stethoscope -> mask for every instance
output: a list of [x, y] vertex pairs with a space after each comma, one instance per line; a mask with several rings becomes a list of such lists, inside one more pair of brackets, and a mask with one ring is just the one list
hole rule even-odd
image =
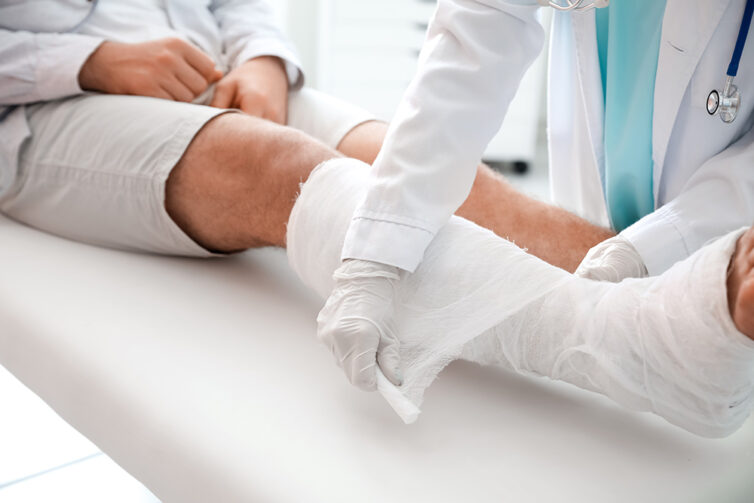
[[[723, 123], [732, 123], [735, 119], [741, 104], [741, 94], [734, 82], [748, 34], [754, 9], [754, 0], [747, 0], [741, 24], [731, 60], [726, 73], [726, 79], [723, 91], [713, 90], [708, 95], [706, 106], [707, 112], [712, 116], [719, 114]], [[609, 0], [537, 0], [541, 5], [548, 6], [561, 11], [584, 11], [596, 8], [602, 8], [609, 5]]]
[[754, 0], [747, 0], [740, 28], [732, 57], [726, 75], [726, 81], [722, 94], [716, 90], [711, 91], [708, 97], [706, 106], [709, 115], [715, 115], [719, 113], [721, 118], [724, 123], [732, 123], [736, 118], [741, 102], [741, 96], [740, 92], [733, 82], [737, 74], [741, 57], [746, 41], [752, 18], [752, 14], [754, 10]]

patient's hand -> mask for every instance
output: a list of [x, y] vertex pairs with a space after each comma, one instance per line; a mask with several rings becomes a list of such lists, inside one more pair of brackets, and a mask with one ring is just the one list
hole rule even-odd
[[283, 61], [276, 57], [268, 56], [262, 56], [248, 61], [229, 73], [217, 83], [211, 106], [221, 108], [238, 108], [248, 114], [259, 117], [281, 124], [287, 123], [288, 78]]
[[190, 102], [200, 95], [213, 83], [222, 77], [222, 72], [216, 69], [213, 60], [190, 43], [178, 38], [168, 38], [148, 42], [131, 44], [106, 41], [91, 55], [79, 73], [79, 84], [82, 89], [112, 94], [138, 95], [184, 102]]

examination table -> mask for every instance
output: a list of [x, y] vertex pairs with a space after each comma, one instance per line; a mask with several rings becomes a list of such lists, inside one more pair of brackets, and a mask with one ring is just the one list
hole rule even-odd
[[321, 302], [299, 284], [281, 250], [263, 249], [223, 259], [199, 260], [142, 255], [91, 247], [51, 236], [0, 217], [0, 363], [54, 408], [65, 419], [166, 502], [532, 502], [555, 501], [624, 502], [754, 502], [754, 419], [731, 437], [721, 440], [703, 440], [648, 414], [625, 411], [604, 398], [561, 384], [461, 362], [451, 364], [427, 392], [422, 414], [416, 424], [406, 427], [377, 393], [363, 393], [351, 387], [315, 336], [315, 318]]

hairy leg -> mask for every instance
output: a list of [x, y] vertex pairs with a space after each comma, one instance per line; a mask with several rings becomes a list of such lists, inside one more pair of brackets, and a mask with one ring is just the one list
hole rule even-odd
[[[285, 227], [300, 184], [307, 179], [311, 170], [323, 161], [343, 155], [371, 163], [377, 157], [388, 126], [378, 121], [365, 122], [349, 132], [335, 151], [299, 131], [241, 114], [226, 114], [214, 119], [200, 131], [168, 179], [166, 194], [166, 207], [172, 218], [198, 243], [211, 250], [227, 252], [268, 245], [285, 246]], [[570, 271], [575, 269], [590, 247], [611, 236], [610, 232], [593, 225], [561, 209], [530, 198], [516, 191], [499, 175], [486, 166], [480, 165], [470, 196], [456, 213], [516, 243], [547, 262]]]
[[[591, 247], [615, 235], [610, 231], [596, 226], [558, 207], [539, 201], [517, 191], [500, 175], [484, 165], [480, 165], [470, 195], [456, 213], [486, 228], [526, 249], [532, 254], [558, 267], [573, 272]], [[388, 125], [378, 121], [371, 121], [356, 127], [346, 136], [338, 147], [339, 151], [345, 155], [371, 164], [377, 156], [386, 134]]]
[[267, 121], [242, 114], [224, 114], [212, 120], [198, 133], [168, 179], [166, 190], [166, 208], [173, 220], [190, 236], [201, 245], [213, 251], [230, 252], [261, 246], [285, 246], [286, 225], [301, 183], [305, 181], [317, 164], [341, 155], [302, 132]]

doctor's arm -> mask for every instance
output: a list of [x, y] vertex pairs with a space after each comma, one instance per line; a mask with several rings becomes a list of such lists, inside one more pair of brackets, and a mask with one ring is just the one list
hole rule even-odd
[[0, 30], [0, 105], [16, 105], [57, 99], [78, 94], [82, 92], [79, 82], [79, 74], [83, 65], [102, 42], [100, 38], [74, 34], [34, 33], [23, 31]]
[[750, 225], [754, 222], [754, 129], [727, 149], [705, 162], [689, 180], [681, 193], [659, 209], [623, 231], [620, 235], [634, 246], [651, 276], [660, 274], [677, 262], [686, 258], [711, 240], [733, 230]]
[[247, 113], [283, 124], [287, 122], [287, 101], [289, 89], [298, 89], [303, 86], [304, 77], [298, 57], [292, 45], [277, 25], [272, 7], [267, 0], [213, 0], [211, 10], [217, 21], [226, 50], [230, 71], [218, 84], [211, 105], [221, 108], [239, 108]]
[[533, 0], [528, 4], [503, 0], [440, 0], [420, 57], [419, 68], [398, 109], [373, 169], [374, 179], [364, 202], [356, 211], [346, 237], [342, 258], [369, 260], [412, 272], [420, 262], [426, 247], [439, 229], [466, 199], [474, 181], [477, 166], [487, 145], [499, 128], [523, 75], [543, 48], [544, 32], [536, 17], [537, 6]]
[[393, 384], [401, 384], [399, 342], [391, 327], [394, 291], [403, 271], [414, 272], [433, 237], [465, 200], [470, 192], [483, 151], [498, 129], [524, 73], [543, 48], [544, 32], [536, 17], [536, 2], [525, 5], [504, 0], [440, 0], [420, 56], [419, 68], [396, 113], [381, 150], [372, 168], [373, 179], [364, 202], [356, 211], [346, 236], [342, 256], [344, 262], [334, 275], [335, 287], [318, 318], [318, 337], [328, 347], [352, 384], [366, 390], [375, 390], [377, 383], [378, 367]]

